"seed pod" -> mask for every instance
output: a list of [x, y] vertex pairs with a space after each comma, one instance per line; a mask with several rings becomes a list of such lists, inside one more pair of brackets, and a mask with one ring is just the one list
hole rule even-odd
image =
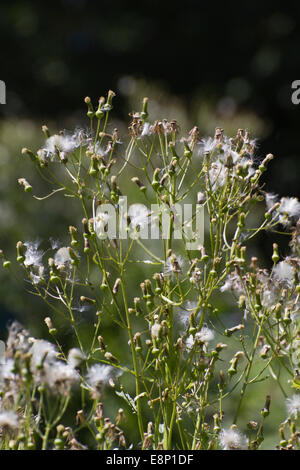
[[22, 152], [21, 150], [22, 155], [26, 155], [30, 157], [31, 160], [35, 162], [36, 161], [38, 160], [36, 155], [30, 150], [29, 149], [24, 147], [23, 149], [22, 147]]
[[17, 248], [17, 261], [21, 263], [23, 263], [25, 259], [24, 252], [24, 246], [22, 242], [20, 241], [19, 241], [16, 246]]
[[90, 97], [86, 96], [84, 100], [88, 107], [87, 115], [91, 120], [95, 115], [94, 109], [90, 98]]
[[280, 258], [278, 251], [278, 245], [279, 244], [275, 243], [273, 245], [273, 251], [272, 260], [274, 264], [275, 265], [276, 265]]
[[142, 118], [144, 122], [145, 118], [146, 120], [148, 116], [148, 98], [146, 97], [144, 97], [143, 102], [143, 106], [141, 114], [141, 118]]
[[18, 181], [19, 184], [24, 187], [24, 191], [26, 192], [30, 192], [32, 191], [32, 187], [25, 178], [19, 178]]
[[71, 247], [67, 247], [67, 249], [71, 258], [71, 264], [77, 266], [79, 263], [79, 259], [74, 251]]
[[134, 177], [130, 179], [132, 180], [131, 181], [135, 183], [139, 187], [140, 191], [145, 192], [146, 190], [146, 185], [145, 187], [141, 181], [140, 181], [138, 177]]
[[69, 226], [69, 232], [71, 236], [71, 245], [73, 246], [77, 246], [79, 243], [77, 237], [77, 231], [76, 227], [72, 226]]
[[271, 397], [268, 395], [267, 394], [265, 404], [263, 409], [261, 410], [261, 414], [263, 417], [267, 417], [268, 416], [270, 412], [270, 409]]

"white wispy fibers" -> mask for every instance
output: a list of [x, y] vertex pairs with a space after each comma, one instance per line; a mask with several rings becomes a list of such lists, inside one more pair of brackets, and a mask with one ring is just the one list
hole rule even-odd
[[43, 251], [38, 249], [40, 244], [39, 240], [34, 242], [25, 242], [24, 245], [25, 245], [27, 249], [26, 250], [24, 264], [27, 267], [33, 266], [38, 267], [42, 265], [42, 260], [44, 253]]
[[96, 388], [103, 385], [107, 385], [114, 374], [114, 368], [111, 366], [103, 364], [94, 364], [89, 370], [86, 376], [86, 380], [89, 385], [93, 388]]
[[176, 319], [179, 323], [181, 327], [187, 328], [189, 326], [190, 316], [196, 309], [198, 304], [198, 302], [192, 301], [187, 301], [180, 307], [176, 308]]
[[59, 270], [60, 269], [65, 268], [65, 267], [70, 265], [71, 261], [71, 257], [67, 248], [68, 247], [62, 247], [58, 249], [54, 256], [54, 260], [55, 264]]
[[[103, 210], [102, 206], [98, 206], [96, 212], [94, 219], [94, 229], [98, 238], [103, 239], [101, 238], [106, 238], [107, 234], [106, 231], [106, 227], [107, 225], [113, 217], [113, 215], [108, 213]], [[114, 221], [115, 223], [115, 219], [114, 217]]]
[[0, 413], [0, 428], [8, 428], [14, 430], [18, 428], [19, 424], [19, 419], [17, 414], [12, 410], [5, 410]]
[[284, 282], [290, 285], [292, 284], [294, 277], [294, 270], [292, 266], [288, 263], [285, 261], [280, 261], [273, 269], [273, 274], [275, 279], [279, 282]]
[[295, 394], [288, 398], [286, 400], [286, 404], [288, 415], [297, 418], [299, 414], [300, 416], [300, 394]]
[[35, 339], [31, 348], [30, 347], [31, 359], [31, 364], [34, 370], [39, 369], [43, 365], [44, 361], [52, 361], [56, 359], [58, 353], [55, 346], [51, 343], [45, 340], [37, 340]]
[[293, 197], [291, 198], [287, 197], [283, 197], [280, 202], [280, 207], [279, 205], [278, 211], [283, 214], [287, 214], [290, 217], [299, 217], [300, 215], [300, 203], [297, 198]]
[[79, 381], [79, 375], [76, 371], [72, 366], [61, 361], [49, 362], [45, 361], [44, 368], [42, 376], [42, 381], [46, 383], [51, 391], [51, 392], [55, 393], [59, 393], [66, 396], [69, 395], [72, 386]]
[[56, 152], [57, 150], [61, 152], [68, 153], [66, 154], [73, 152], [79, 145], [78, 139], [76, 134], [70, 135], [63, 135], [55, 134], [47, 139], [44, 148], [50, 152], [52, 154]]
[[68, 363], [70, 367], [75, 368], [79, 366], [86, 358], [85, 354], [78, 348], [73, 348], [69, 350], [68, 355]]
[[225, 430], [227, 429], [222, 429], [219, 436], [219, 440], [220, 444], [224, 451], [225, 450], [247, 450], [248, 446], [248, 441], [247, 437], [240, 432], [236, 427], [232, 427], [232, 428]]

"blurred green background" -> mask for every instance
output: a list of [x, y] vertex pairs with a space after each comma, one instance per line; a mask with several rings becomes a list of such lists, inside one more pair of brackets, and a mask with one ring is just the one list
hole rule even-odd
[[[277, 156], [265, 178], [266, 188], [279, 194], [299, 196], [299, 137], [300, 107], [291, 103], [291, 83], [299, 77], [300, 57], [299, 2], [257, 1], [242, 4], [237, 1], [218, 3], [187, 0], [182, 5], [167, 1], [142, 2], [67, 0], [43, 3], [24, 1], [2, 1], [0, 5], [1, 79], [6, 82], [8, 103], [0, 106], [0, 246], [8, 256], [14, 256], [16, 241], [23, 240], [58, 238], [63, 242], [68, 240], [67, 228], [71, 224], [76, 225], [81, 216], [72, 205], [66, 213], [61, 194], [42, 202], [31, 199], [17, 184], [17, 177], [27, 177], [34, 189], [34, 194], [44, 196], [48, 191], [29, 163], [21, 157], [21, 147], [36, 149], [44, 142], [40, 127], [46, 122], [53, 133], [61, 129], [73, 130], [76, 126], [88, 127], [83, 99], [87, 94], [95, 100], [112, 88], [117, 94], [114, 100], [113, 125], [118, 127], [121, 136], [126, 134], [129, 112], [139, 110], [142, 97], [149, 96], [150, 119], [161, 118], [178, 119], [183, 134], [196, 124], [203, 136], [212, 135], [216, 126], [222, 126], [228, 135], [234, 134], [238, 128], [246, 128], [258, 139], [257, 156], [261, 158], [271, 151]], [[13, 282], [1, 269], [0, 274], [0, 336], [5, 337], [6, 324], [16, 317], [36, 335], [47, 335], [42, 320], [48, 313], [43, 304], [25, 292], [23, 282]], [[262, 265], [269, 266], [273, 235], [265, 234], [252, 249], [260, 258]], [[275, 396], [272, 403], [273, 419], [269, 426], [271, 436], [265, 445], [270, 445], [276, 431], [272, 423], [283, 419], [285, 412], [282, 398]], [[249, 406], [257, 406], [257, 414], [263, 406], [265, 393], [271, 392], [264, 382], [248, 394]], [[215, 300], [231, 327], [237, 316], [230, 295]], [[133, 291], [140, 280], [140, 273], [130, 280]], [[283, 240], [280, 244], [281, 255], [287, 253], [287, 243]], [[245, 412], [245, 420], [256, 419]], [[70, 331], [64, 332], [67, 344]]]

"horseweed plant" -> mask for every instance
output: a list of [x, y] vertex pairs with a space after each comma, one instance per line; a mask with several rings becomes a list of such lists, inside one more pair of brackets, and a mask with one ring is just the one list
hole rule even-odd
[[[128, 146], [124, 144], [109, 123], [114, 93], [109, 90], [107, 98], [101, 97], [96, 110], [90, 98], [84, 98], [88, 108], [89, 130], [51, 135], [47, 126], [43, 126], [46, 142], [36, 153], [24, 147], [22, 155], [29, 158], [39, 174], [51, 188], [48, 195], [37, 199], [48, 199], [61, 191], [80, 205], [82, 222], [69, 227], [69, 242], [62, 246], [51, 238], [46, 251], [36, 242], [17, 242], [17, 260], [30, 284], [31, 293], [41, 298], [52, 313], [45, 320], [51, 341], [33, 338], [18, 322], [10, 325], [5, 360], [0, 366], [0, 443], [2, 448], [17, 449], [123, 449], [259, 449], [264, 438], [264, 422], [270, 412], [270, 395], [260, 406], [261, 410], [250, 410], [256, 420], [239, 424], [247, 390], [263, 380], [273, 381], [286, 399], [287, 418], [279, 427], [279, 448], [295, 449], [299, 446], [297, 419], [300, 412], [300, 376], [298, 372], [299, 326], [300, 204], [296, 198], [279, 198], [262, 190], [261, 178], [273, 156], [269, 154], [261, 160], [254, 156], [256, 143], [240, 128], [234, 138], [227, 138], [219, 127], [212, 138], [202, 138], [196, 126], [183, 138], [176, 120], [148, 122], [148, 99], [144, 99], [141, 112], [130, 114]], [[249, 241], [263, 231], [283, 231], [291, 235], [290, 256], [280, 259], [278, 244], [273, 244], [272, 269], [261, 268], [257, 257], [248, 258], [246, 248]], [[234, 320], [217, 310], [216, 300], [226, 298], [231, 293], [239, 311]], [[71, 325], [74, 335], [72, 347], [68, 352], [58, 329]], [[125, 407], [114, 412], [116, 419], [105, 417], [105, 399], [110, 400], [108, 406], [112, 411], [111, 396]], [[257, 227], [252, 214], [258, 203], [266, 208]], [[136, 431], [127, 443], [126, 429], [129, 420], [136, 421]], [[17, 180], [28, 194], [34, 189], [24, 177]], [[19, 270], [1, 251], [4, 268]], [[182, 204], [194, 208], [183, 221], [180, 210]], [[134, 196], [136, 201], [128, 209], [124, 190]], [[223, 413], [229, 401], [232, 412]], [[289, 393], [285, 391], [287, 384], [295, 389]], [[204, 239], [203, 213], [207, 224]], [[140, 286], [135, 286], [135, 279], [140, 276]]]

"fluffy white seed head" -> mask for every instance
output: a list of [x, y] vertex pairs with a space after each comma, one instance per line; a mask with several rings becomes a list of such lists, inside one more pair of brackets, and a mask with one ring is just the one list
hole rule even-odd
[[51, 154], [55, 153], [58, 149], [58, 151], [68, 153], [66, 154], [73, 152], [78, 146], [75, 135], [70, 136], [66, 135], [60, 135], [56, 134], [48, 138], [45, 144], [45, 149], [47, 149]]
[[130, 218], [132, 228], [135, 229], [138, 227], [141, 229], [146, 228], [150, 221], [149, 212], [149, 211], [147, 207], [143, 204], [138, 203], [134, 204], [133, 204], [129, 207], [128, 214]]

